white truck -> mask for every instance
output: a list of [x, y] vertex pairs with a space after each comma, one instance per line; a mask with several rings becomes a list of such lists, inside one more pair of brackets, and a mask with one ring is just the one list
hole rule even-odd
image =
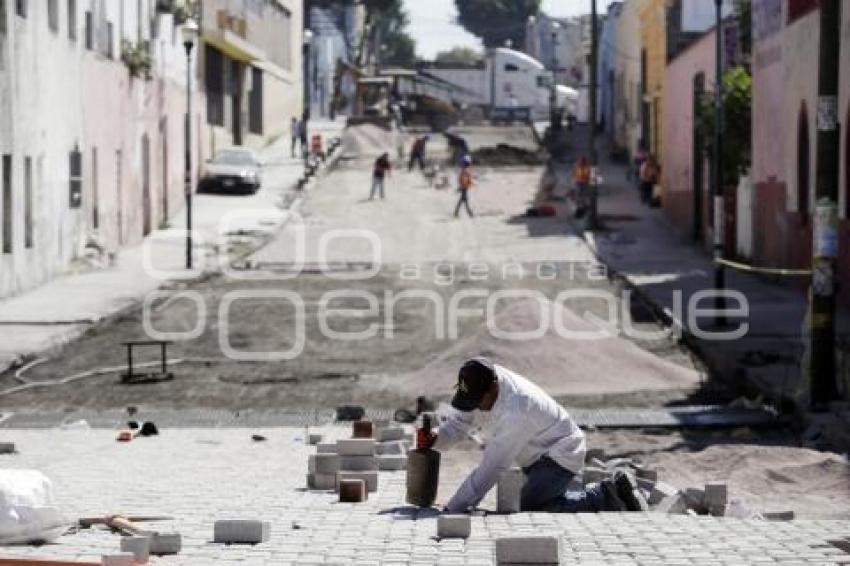
[[[419, 72], [439, 78], [460, 88], [453, 94], [454, 102], [464, 105], [475, 105], [501, 113], [515, 109], [528, 109], [532, 120], [549, 119], [552, 75], [540, 62], [524, 53], [508, 48], [497, 48], [489, 51], [484, 60], [477, 65], [448, 65], [435, 63], [420, 65]], [[556, 105], [567, 115], [576, 115], [578, 103], [578, 91], [563, 85], [555, 85]]]

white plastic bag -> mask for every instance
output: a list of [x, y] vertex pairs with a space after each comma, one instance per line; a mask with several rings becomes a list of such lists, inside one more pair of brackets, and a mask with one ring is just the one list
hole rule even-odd
[[22, 544], [38, 542], [51, 542], [63, 534], [69, 528], [70, 523], [53, 504], [52, 483], [45, 475], [36, 470], [0, 470], [0, 545]]

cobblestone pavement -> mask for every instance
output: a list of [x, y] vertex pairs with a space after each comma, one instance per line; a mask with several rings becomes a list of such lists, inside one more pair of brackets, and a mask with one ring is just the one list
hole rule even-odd
[[[850, 556], [825, 541], [850, 535], [850, 521], [763, 522], [654, 514], [549, 515], [531, 514], [475, 516], [470, 540], [437, 540], [435, 512], [414, 510], [404, 505], [405, 473], [381, 472], [378, 492], [363, 504], [340, 504], [332, 493], [304, 490], [308, 455], [314, 448], [303, 445], [304, 428], [236, 429], [165, 429], [159, 437], [137, 439], [128, 444], [116, 443], [113, 430], [4, 430], [2, 440], [16, 442], [19, 454], [0, 457], [7, 468], [37, 468], [53, 480], [57, 504], [72, 518], [116, 513], [173, 515], [175, 519], [156, 526], [159, 531], [180, 531], [184, 537], [181, 555], [151, 559], [153, 564], [493, 564], [494, 538], [504, 535], [556, 535], [561, 538], [562, 564], [850, 564]], [[99, 555], [118, 551], [118, 535], [95, 529], [64, 536], [56, 544], [39, 547], [11, 547], [2, 549], [0, 556], [99, 560]], [[228, 546], [212, 543], [213, 523], [217, 518], [254, 518], [272, 521], [272, 541], [254, 546]], [[321, 429], [329, 440], [347, 433], [347, 428], [329, 427]], [[444, 477], [441, 500], [460, 477]], [[267, 436], [267, 442], [251, 442], [254, 432]], [[483, 506], [492, 508], [492, 493]]]

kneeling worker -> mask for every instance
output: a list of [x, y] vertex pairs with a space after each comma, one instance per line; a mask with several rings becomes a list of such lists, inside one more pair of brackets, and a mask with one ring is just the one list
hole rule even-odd
[[596, 486], [580, 492], [567, 492], [568, 484], [583, 470], [586, 448], [584, 434], [564, 409], [539, 387], [523, 377], [484, 358], [478, 357], [466, 361], [459, 371], [457, 391], [450, 404], [460, 411], [441, 424], [432, 448], [443, 450], [468, 436], [477, 410], [491, 413], [488, 438], [481, 463], [466, 479], [446, 506], [446, 511], [453, 513], [465, 512], [478, 504], [495, 484], [502, 473], [516, 463], [523, 469], [526, 479], [521, 495], [521, 511], [554, 512], [640, 511], [646, 505], [633, 479], [627, 474], [622, 472]]

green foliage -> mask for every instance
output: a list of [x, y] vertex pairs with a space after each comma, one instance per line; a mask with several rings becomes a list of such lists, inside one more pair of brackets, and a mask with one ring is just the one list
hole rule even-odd
[[462, 65], [474, 65], [478, 63], [482, 60], [482, 54], [474, 49], [467, 47], [455, 47], [449, 50], [439, 52], [436, 56], [435, 61], [439, 63]]
[[[724, 94], [722, 103], [723, 109], [723, 126], [722, 131], [723, 185], [736, 185], [740, 176], [750, 167], [752, 146], [751, 134], [752, 78], [745, 67], [736, 67], [724, 72], [723, 81]], [[697, 128], [704, 141], [704, 146], [709, 156], [713, 158], [715, 141], [715, 94], [707, 92], [700, 102], [696, 119]]]
[[480, 38], [486, 47], [502, 47], [510, 39], [515, 47], [521, 47], [524, 42], [526, 25], [529, 16], [535, 16], [539, 14], [542, 0], [455, 0], [455, 5], [459, 14], [458, 21], [467, 31]]
[[126, 39], [121, 41], [121, 60], [127, 66], [130, 76], [134, 78], [142, 77], [146, 80], [151, 80], [152, 59], [148, 42], [144, 41], [135, 44]]

